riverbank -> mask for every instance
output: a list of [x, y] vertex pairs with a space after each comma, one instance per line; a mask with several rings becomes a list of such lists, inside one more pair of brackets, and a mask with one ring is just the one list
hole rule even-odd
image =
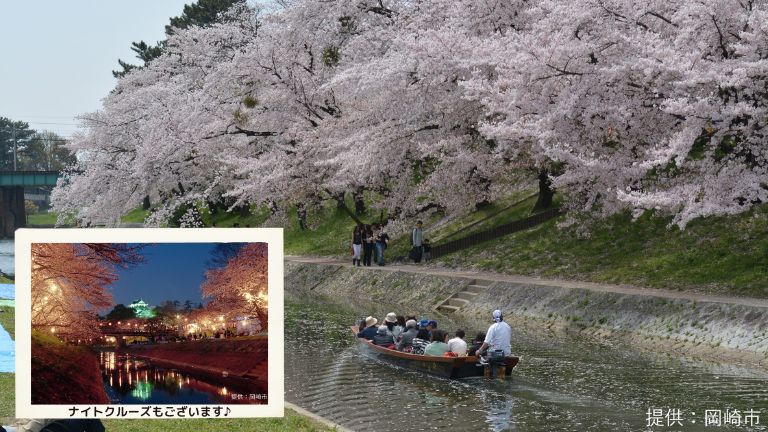
[[[633, 290], [620, 287], [614, 291], [591, 289], [588, 285], [564, 284], [553, 286], [541, 281], [512, 280], [506, 275], [499, 275], [486, 289], [476, 295], [471, 302], [454, 313], [454, 317], [477, 323], [487, 323], [489, 310], [501, 308], [513, 326], [522, 326], [540, 331], [577, 332], [580, 336], [605, 341], [626, 343], [653, 351], [720, 361], [726, 361], [768, 369], [768, 302], [758, 299], [733, 298], [731, 303], [725, 296], [692, 295], [688, 293], [664, 292], [665, 296], [659, 296], [656, 290]], [[321, 296], [338, 299], [355, 299], [427, 309], [434, 317], [440, 314], [432, 309], [453, 295], [462, 291], [480, 277], [467, 272], [453, 272], [443, 269], [408, 266], [413, 272], [386, 267], [359, 268], [327, 262], [312, 263], [286, 261], [285, 288], [303, 296]], [[482, 273], [484, 279], [494, 278], [492, 273]]]
[[33, 331], [31, 347], [31, 377], [32, 381], [31, 390], [31, 400], [33, 404], [109, 404], [109, 399], [102, 384], [98, 360], [92, 352], [84, 347], [67, 345], [52, 336], [46, 335], [38, 331]]
[[267, 336], [252, 336], [229, 339], [211, 339], [174, 343], [129, 346], [124, 352], [133, 355], [143, 357], [175, 367], [181, 370], [218, 376], [231, 376], [266, 382], [268, 377], [267, 346]]

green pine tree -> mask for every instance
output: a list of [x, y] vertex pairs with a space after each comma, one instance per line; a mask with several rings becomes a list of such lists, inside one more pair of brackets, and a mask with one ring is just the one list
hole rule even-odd
[[[170, 24], [165, 26], [165, 32], [167, 36], [173, 35], [175, 29], [185, 29], [192, 26], [203, 26], [215, 23], [220, 13], [224, 12], [237, 3], [244, 3], [246, 0], [199, 0], [189, 5], [185, 5], [181, 16], [170, 18]], [[114, 77], [118, 78], [122, 77], [134, 69], [144, 67], [151, 61], [159, 57], [162, 53], [165, 47], [166, 41], [162, 40], [152, 47], [143, 41], [133, 42], [131, 49], [136, 53], [136, 57], [144, 63], [141, 65], [136, 65], [130, 64], [119, 59], [118, 62], [122, 70], [116, 71], [112, 71]]]

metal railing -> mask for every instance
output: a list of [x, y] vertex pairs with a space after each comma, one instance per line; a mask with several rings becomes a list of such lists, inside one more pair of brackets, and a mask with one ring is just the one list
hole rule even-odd
[[516, 232], [531, 228], [554, 218], [562, 214], [560, 208], [552, 208], [536, 214], [524, 219], [519, 220], [477, 233], [449, 242], [432, 246], [431, 253], [431, 257], [435, 258], [491, 240]]

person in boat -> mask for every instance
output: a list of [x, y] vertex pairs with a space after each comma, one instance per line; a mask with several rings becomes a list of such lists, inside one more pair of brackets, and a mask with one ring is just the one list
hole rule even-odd
[[377, 333], [374, 337], [373, 342], [376, 345], [385, 347], [394, 346], [394, 339], [392, 335], [389, 331], [386, 325], [382, 325], [378, 327]]
[[465, 356], [467, 353], [467, 343], [464, 341], [465, 333], [462, 329], [458, 329], [454, 335], [456, 336], [448, 341], [448, 350], [454, 353], [458, 356]]
[[384, 322], [387, 328], [388, 333], [392, 336], [395, 341], [397, 341], [398, 337], [403, 330], [403, 328], [397, 326], [397, 315], [393, 312], [391, 312], [386, 315]]
[[429, 356], [443, 356], [448, 350], [448, 345], [446, 342], [448, 336], [446, 332], [442, 330], [436, 329], [432, 331], [431, 343], [426, 346], [424, 350], [424, 355]]
[[402, 334], [400, 339], [397, 344], [397, 350], [403, 351], [411, 347], [414, 339], [417, 337], [418, 331], [417, 327], [418, 325], [415, 320], [411, 319], [411, 320], [406, 321], [405, 325], [406, 331]]
[[429, 343], [429, 332], [425, 329], [420, 329], [417, 334], [415, 338], [413, 338], [411, 346], [412, 346], [411, 354], [424, 354], [424, 350]]
[[437, 321], [433, 320], [429, 320], [426, 327], [427, 331], [431, 334], [433, 330], [437, 329], [438, 326]]
[[481, 356], [489, 351], [502, 351], [505, 357], [511, 355], [511, 328], [507, 323], [503, 321], [503, 313], [499, 310], [494, 310], [492, 316], [494, 323], [489, 327], [484, 341], [480, 348], [478, 349], [476, 355]]
[[486, 334], [483, 332], [479, 332], [471, 343], [470, 347], [468, 349], [468, 356], [474, 356], [479, 348], [481, 347], [485, 339]]
[[375, 317], [369, 316], [365, 320], [364, 325], [365, 323], [365, 328], [357, 334], [357, 338], [358, 337], [364, 338], [368, 340], [373, 340], [376, 335], [378, 330], [376, 326], [378, 321]]
[[393, 333], [394, 338], [395, 336], [395, 340], [397, 343], [401, 339], [403, 334], [406, 330], [406, 321], [405, 317], [401, 315], [397, 315], [396, 318], [397, 322], [395, 327], [395, 331], [399, 329], [399, 331], [396, 335], [394, 330]]

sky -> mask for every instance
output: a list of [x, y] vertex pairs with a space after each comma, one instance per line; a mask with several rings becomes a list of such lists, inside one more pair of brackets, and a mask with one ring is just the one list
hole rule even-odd
[[130, 49], [131, 42], [143, 40], [151, 45], [165, 38], [165, 26], [171, 17], [181, 15], [184, 4], [194, 0], [67, 0], [0, 0], [0, 39], [4, 42], [0, 57], [0, 116], [28, 122], [31, 129], [52, 131], [68, 138], [77, 128], [76, 116], [99, 110], [102, 100], [116, 84], [111, 71], [120, 69], [118, 59], [134, 64], [140, 63]]
[[206, 263], [211, 257], [210, 252], [215, 247], [215, 243], [163, 243], [147, 246], [143, 252], [145, 262], [136, 266], [118, 270], [119, 279], [112, 286], [112, 291], [115, 303], [127, 305], [140, 298], [152, 306], [158, 306], [165, 300], [179, 300], [183, 306], [185, 300], [189, 300], [196, 304], [201, 302], [201, 295], [200, 286], [204, 279], [204, 272], [206, 268]]

